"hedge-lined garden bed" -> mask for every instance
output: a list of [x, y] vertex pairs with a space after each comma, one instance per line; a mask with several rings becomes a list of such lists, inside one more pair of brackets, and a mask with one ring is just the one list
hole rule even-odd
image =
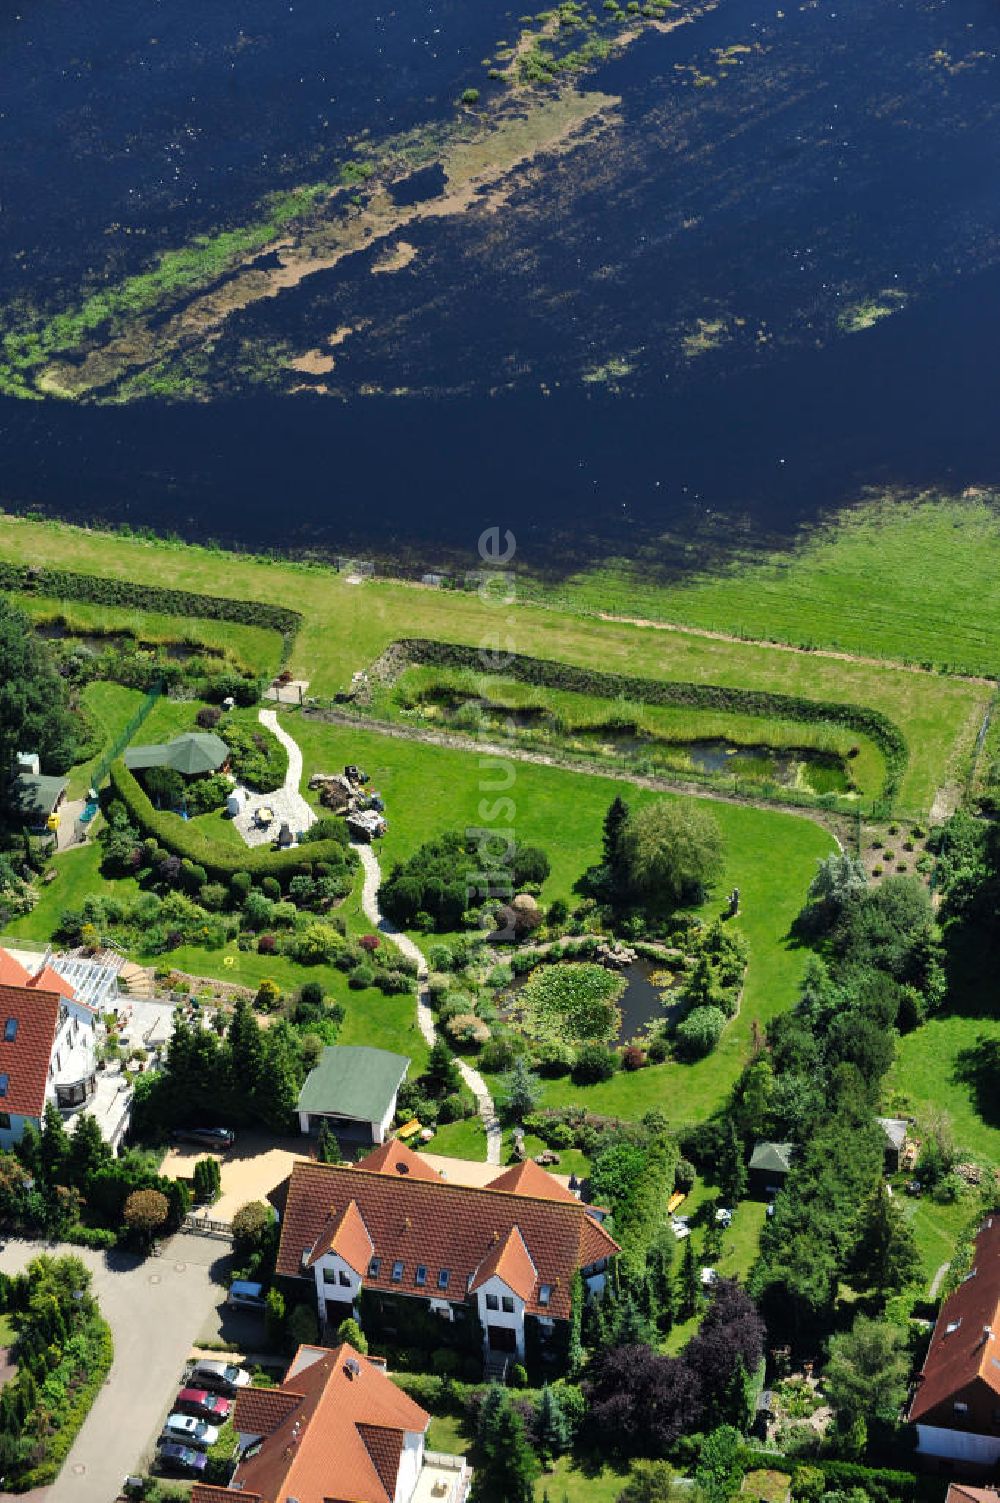
[[[839, 724], [871, 739], [878, 747], [885, 761], [885, 773], [879, 801], [889, 807], [897, 794], [910, 757], [907, 742], [900, 728], [880, 711], [867, 706], [759, 690], [677, 680], [660, 680], [608, 673], [560, 662], [513, 653], [505, 654], [497, 672], [525, 683], [615, 700], [624, 697], [657, 704], [770, 716], [811, 723], [828, 722]], [[483, 656], [476, 647], [421, 638], [404, 638], [394, 643], [383, 657], [397, 668], [409, 663], [484, 672]]]
[[228, 881], [236, 872], [247, 872], [252, 877], [274, 876], [280, 881], [300, 873], [319, 862], [337, 866], [356, 863], [356, 857], [338, 840], [320, 840], [303, 847], [282, 851], [263, 849], [234, 850], [200, 829], [192, 829], [189, 823], [178, 820], [175, 816], [156, 810], [122, 759], [111, 765], [110, 774], [112, 794], [124, 804], [132, 822], [166, 849], [203, 867], [209, 876], [217, 880]]

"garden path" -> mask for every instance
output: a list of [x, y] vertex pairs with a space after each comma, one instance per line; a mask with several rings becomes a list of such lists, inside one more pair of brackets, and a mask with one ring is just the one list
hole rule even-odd
[[[428, 997], [427, 977], [429, 968], [425, 957], [417, 945], [382, 915], [378, 901], [378, 893], [381, 883], [381, 869], [374, 851], [369, 844], [356, 843], [355, 847], [362, 864], [364, 875], [362, 895], [362, 908], [369, 921], [418, 967], [417, 1020], [422, 1035], [429, 1045], [434, 1044], [436, 1032]], [[464, 1082], [475, 1096], [487, 1138], [487, 1164], [498, 1165], [501, 1161], [502, 1134], [493, 1099], [481, 1075], [459, 1057], [455, 1060]]]
[[[273, 843], [283, 823], [287, 823], [294, 834], [302, 833], [315, 822], [316, 815], [300, 791], [303, 767], [302, 750], [281, 726], [275, 710], [260, 710], [258, 717], [261, 725], [275, 736], [285, 749], [288, 757], [287, 770], [282, 787], [270, 793], [247, 793], [245, 805], [232, 822], [248, 846], [253, 847]], [[271, 819], [265, 824], [258, 823], [257, 810], [263, 808], [271, 810]]]

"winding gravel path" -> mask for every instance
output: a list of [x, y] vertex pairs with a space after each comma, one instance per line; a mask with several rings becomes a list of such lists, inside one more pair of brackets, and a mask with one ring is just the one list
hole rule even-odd
[[[436, 1034], [427, 988], [428, 965], [425, 957], [417, 945], [382, 915], [378, 901], [378, 894], [382, 879], [378, 860], [370, 844], [354, 843], [364, 871], [362, 907], [367, 918], [405, 956], [416, 963], [418, 969], [417, 1018], [420, 1031], [429, 1046], [435, 1042]], [[475, 1096], [487, 1139], [487, 1163], [498, 1166], [501, 1162], [502, 1134], [493, 1099], [481, 1075], [457, 1056], [456, 1063], [463, 1080]]]

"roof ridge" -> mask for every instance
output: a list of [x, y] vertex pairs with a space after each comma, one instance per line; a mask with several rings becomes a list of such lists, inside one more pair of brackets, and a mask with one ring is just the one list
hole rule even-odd
[[570, 1201], [533, 1194], [527, 1194], [505, 1189], [496, 1189], [491, 1185], [465, 1185], [445, 1179], [409, 1179], [402, 1175], [388, 1175], [384, 1171], [365, 1169], [361, 1164], [351, 1165], [321, 1164], [315, 1160], [297, 1160], [293, 1168], [293, 1173], [300, 1168], [308, 1170], [340, 1171], [354, 1175], [363, 1175], [371, 1180], [382, 1181], [388, 1178], [400, 1183], [411, 1185], [433, 1185], [441, 1189], [477, 1193], [488, 1193], [520, 1203], [531, 1202], [536, 1204], [560, 1208], [575, 1213], [587, 1214], [587, 1208], [582, 1201]]

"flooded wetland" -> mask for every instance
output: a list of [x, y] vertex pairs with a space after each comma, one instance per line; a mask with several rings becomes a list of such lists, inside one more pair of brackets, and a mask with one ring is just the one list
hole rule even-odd
[[303, 0], [291, 7], [97, 4], [41, 4], [0, 22], [0, 149], [7, 164], [0, 221], [0, 487], [4, 502], [263, 545], [439, 552], [500, 514], [545, 566], [555, 538], [566, 564], [624, 551], [693, 517], [737, 512], [762, 532], [783, 533], [871, 485], [962, 487], [1000, 473], [995, 324], [1000, 294], [1000, 205], [992, 170], [1000, 142], [1000, 15], [979, 0], [780, 4], [770, 0], [572, 4], [526, 16], [497, 3], [403, 3], [383, 11]]

